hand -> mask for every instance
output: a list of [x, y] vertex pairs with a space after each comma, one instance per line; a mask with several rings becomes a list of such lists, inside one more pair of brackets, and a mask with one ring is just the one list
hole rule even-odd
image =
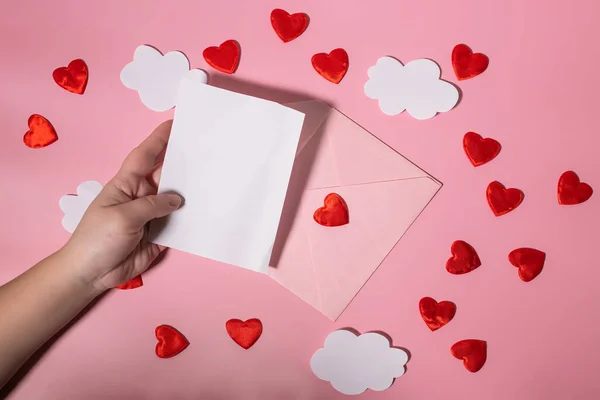
[[91, 284], [98, 293], [119, 285], [144, 272], [164, 248], [147, 240], [147, 223], [153, 219], [163, 217], [178, 209], [182, 203], [182, 198], [175, 194], [156, 194], [164, 155], [170, 133], [172, 121], [166, 121], [157, 127], [152, 134], [130, 153], [116, 175], [103, 189], [89, 207], [69, 241], [62, 250], [76, 267], [75, 275], [86, 283]]

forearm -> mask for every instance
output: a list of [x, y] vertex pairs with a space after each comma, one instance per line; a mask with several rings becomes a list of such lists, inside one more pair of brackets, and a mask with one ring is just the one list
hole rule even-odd
[[64, 252], [59, 251], [42, 261], [26, 272], [0, 288], [0, 388], [4, 385], [22, 364], [42, 345], [71, 320], [100, 293], [89, 285], [73, 275], [71, 262]]

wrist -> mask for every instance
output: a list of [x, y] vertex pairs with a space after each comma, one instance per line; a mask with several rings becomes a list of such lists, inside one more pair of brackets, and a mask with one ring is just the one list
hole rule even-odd
[[93, 269], [84, 258], [77, 255], [68, 244], [55, 253], [52, 257], [56, 257], [59, 264], [64, 272], [64, 276], [76, 293], [80, 294], [91, 299], [96, 298], [106, 290], [95, 283], [95, 278], [89, 276], [86, 272]]

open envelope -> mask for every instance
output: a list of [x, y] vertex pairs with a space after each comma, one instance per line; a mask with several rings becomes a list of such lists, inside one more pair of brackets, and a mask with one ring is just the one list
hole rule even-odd
[[[333, 320], [337, 319], [440, 188], [439, 182], [338, 111], [316, 101], [285, 104], [304, 113], [306, 117], [300, 139], [268, 273], [275, 280]], [[349, 224], [337, 227], [323, 227], [313, 220], [313, 212], [323, 205], [323, 200], [330, 193], [338, 193], [348, 205], [350, 220]]]

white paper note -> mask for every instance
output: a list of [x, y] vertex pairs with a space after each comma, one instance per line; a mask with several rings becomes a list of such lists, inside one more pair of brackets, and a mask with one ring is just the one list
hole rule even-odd
[[151, 225], [151, 237], [155, 243], [263, 273], [267, 271], [303, 123], [305, 114], [279, 104], [207, 85], [203, 82], [186, 76], [182, 80], [178, 96], [173, 125], [162, 171], [159, 192], [177, 192], [185, 198], [184, 206], [168, 217]]

